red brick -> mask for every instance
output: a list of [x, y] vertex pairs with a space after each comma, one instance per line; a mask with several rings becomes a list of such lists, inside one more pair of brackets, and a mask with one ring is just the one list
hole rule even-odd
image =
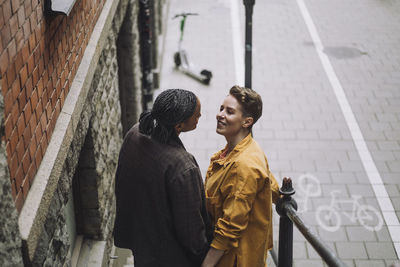
[[14, 60], [14, 56], [15, 57], [17, 53], [15, 40], [11, 40], [11, 41], [8, 47], [7, 46], [8, 51], [9, 59], [10, 62]]
[[6, 138], [9, 138], [11, 135], [14, 125], [13, 126], [12, 121], [9, 115], [5, 122], [5, 134]]
[[57, 118], [61, 110], [61, 103], [60, 99], [57, 99], [55, 110], [56, 112], [56, 116]]
[[30, 54], [29, 48], [29, 44], [30, 43], [26, 42], [23, 47], [22, 50], [22, 57], [23, 61], [27, 62]]
[[[44, 58], [42, 55], [39, 60], [38, 67], [39, 65], [39, 73], [43, 74], [45, 69], [44, 64]], [[45, 82], [44, 84], [46, 84]]]
[[9, 89], [7, 85], [8, 84], [7, 79], [6, 75], [5, 77], [4, 75], [0, 81], [2, 84], [2, 88], [5, 88], [3, 89], [1, 90], [3, 91], [8, 91]]
[[31, 136], [32, 138], [31, 131], [29, 125], [27, 125], [23, 133], [24, 147], [25, 150], [27, 150], [30, 142]]
[[34, 57], [32, 54], [28, 59], [27, 61], [28, 71], [29, 74], [32, 74], [35, 66], [34, 61]]
[[42, 113], [40, 120], [40, 122], [42, 129], [46, 129], [47, 124], [47, 120], [46, 113]]
[[21, 162], [22, 160], [22, 158], [25, 152], [24, 147], [23, 141], [24, 140], [20, 139], [17, 144], [16, 150], [17, 156], [18, 161]]
[[18, 23], [18, 19], [17, 14], [16, 14], [12, 16], [9, 21], [10, 24], [11, 36], [14, 36], [17, 32], [19, 27]]
[[30, 183], [28, 178], [26, 176], [21, 186], [22, 191], [24, 200], [26, 200], [30, 187]]
[[29, 150], [28, 152], [27, 150], [23, 157], [22, 164], [23, 169], [25, 176], [28, 172], [28, 171], [31, 161], [29, 154]]
[[40, 79], [37, 84], [37, 91], [40, 98], [43, 94], [43, 92], [45, 88], [44, 89], [43, 79]]
[[15, 60], [15, 68], [19, 73], [19, 70], [21, 70], [24, 64], [24, 62], [22, 58], [22, 54], [20, 53], [18, 53]]
[[29, 150], [30, 156], [33, 160], [37, 149], [37, 145], [36, 141], [35, 136], [32, 136], [32, 137], [29, 144]]
[[5, 102], [4, 104], [5, 108], [4, 110], [5, 114], [9, 114], [12, 108], [13, 103], [12, 92], [10, 91], [9, 90], [6, 94], [4, 102]]
[[13, 177], [15, 177], [18, 166], [18, 161], [16, 153], [14, 153], [11, 158], [11, 163], [9, 167], [10, 172], [10, 176]]
[[29, 17], [32, 11], [32, 8], [31, 1], [27, 0], [29, 1], [24, 1], [25, 17]]
[[9, 63], [8, 51], [7, 50], [3, 50], [5, 51], [2, 51], [2, 53], [0, 57], [0, 74], [3, 73], [5, 73]]
[[26, 94], [28, 98], [31, 96], [33, 89], [33, 84], [32, 77], [29, 77], [26, 82], [25, 86]]
[[50, 60], [50, 54], [48, 48], [47, 50], [47, 45], [44, 52], [44, 63], [46, 66], [47, 67], [48, 67]]
[[[36, 43], [35, 37], [31, 38], [30, 37], [30, 42], [34, 42], [35, 48], [33, 51], [33, 52], [35, 63], [36, 66], [39, 62], [39, 60], [41, 56], [40, 51], [39, 45], [40, 44]], [[32, 38], [33, 41], [31, 41]]]
[[13, 86], [11, 85], [15, 82], [16, 76], [15, 69], [15, 65], [13, 64], [11, 64], [7, 70], [6, 74], [7, 80], [7, 87], [9, 88]]
[[46, 116], [47, 118], [51, 118], [52, 109], [51, 108], [51, 104], [49, 101], [46, 106]]
[[41, 58], [43, 58], [43, 62], [44, 66], [43, 66], [44, 68], [42, 74], [43, 82], [45, 87], [49, 86], [48, 85], [49, 79], [49, 75], [47, 67], [44, 60], [44, 56]]
[[10, 150], [14, 152], [16, 148], [18, 141], [18, 134], [16, 129], [13, 129], [12, 133], [11, 134], [9, 139], [10, 145]]
[[29, 181], [31, 185], [33, 181], [37, 170], [34, 162], [32, 162], [31, 166], [29, 168], [27, 177], [29, 180]]
[[11, 0], [11, 5], [13, 14], [16, 13], [20, 5], [20, 4], [19, 0]]
[[19, 27], [21, 27], [25, 21], [25, 10], [22, 6], [21, 8], [19, 8], [17, 15], [18, 17]]
[[[1, 51], [5, 50], [3, 46], [3, 44], [1, 40], [0, 43], [0, 51]], [[2, 28], [1, 26], [0, 29]], [[0, 11], [1, 11], [1, 10], [0, 9]]]
[[27, 67], [25, 64], [20, 71], [19, 74], [20, 78], [20, 82], [21, 86], [24, 86], [26, 82], [28, 77]]
[[57, 95], [60, 95], [61, 90], [63, 87], [60, 81], [61, 80], [58, 80], [55, 86], [55, 88]]
[[45, 153], [47, 148], [48, 144], [46, 136], [46, 134], [44, 133], [41, 140], [40, 145], [42, 151], [43, 157]]
[[21, 163], [17, 169], [15, 177], [16, 185], [18, 191], [20, 187], [24, 178], [23, 170], [21, 165], [22, 165]]
[[41, 6], [39, 5], [36, 10], [37, 12], [38, 22], [41, 22], [43, 19], [43, 10]]
[[31, 36], [29, 38], [29, 47], [32, 54], [33, 52], [36, 48], [37, 44], [36, 43], [36, 39], [35, 34], [31, 34]]
[[17, 121], [17, 127], [18, 135], [21, 136], [22, 136], [23, 132], [25, 128], [25, 124], [24, 117], [22, 114], [21, 117], [20, 115]]
[[38, 146], [40, 145], [40, 141], [42, 137], [43, 133], [40, 123], [39, 123], [36, 128], [35, 131], [34, 135], [35, 137], [36, 142]]
[[24, 116], [25, 122], [29, 122], [32, 114], [32, 109], [30, 100], [29, 100], [24, 108], [23, 112]]
[[35, 111], [36, 115], [36, 119], [39, 125], [40, 122], [40, 119], [43, 112], [43, 110], [42, 99], [40, 98], [36, 107]]
[[25, 92], [25, 90], [22, 90], [18, 97], [19, 109], [19, 113], [20, 113], [22, 117], [23, 115], [23, 109], [27, 103], [27, 98]]
[[50, 91], [52, 92], [51, 95], [50, 99], [51, 101], [51, 109], [54, 110], [56, 105], [57, 99], [57, 94], [55, 90]]
[[20, 212], [23, 206], [24, 201], [23, 197], [23, 193], [19, 191], [18, 192], [18, 193], [15, 199], [15, 203], [14, 201], [17, 211]]
[[[43, 157], [43, 153], [40, 145], [38, 145], [38, 147], [34, 158], [35, 160], [35, 164], [38, 169], [39, 167]], [[41, 143], [37, 143], [39, 144]]]
[[3, 13], [3, 9], [0, 3], [0, 29], [1, 29], [5, 22], [4, 19]]
[[11, 3], [9, 0], [6, 0], [3, 4], [3, 10], [4, 22], [6, 23], [10, 18], [12, 14]]
[[39, 100], [37, 92], [37, 91], [36, 87], [32, 92], [31, 97], [31, 101], [32, 107], [34, 110], [38, 107], [37, 106]]
[[48, 98], [47, 91], [43, 93], [42, 98], [42, 102], [44, 108], [47, 104], [48, 100]]
[[11, 112], [11, 116], [13, 124], [16, 124], [18, 118], [19, 112], [19, 104], [16, 102], [14, 102]]
[[19, 84], [19, 79], [16, 79], [11, 88], [12, 98], [12, 103], [14, 104], [16, 102], [21, 91], [20, 82]]
[[8, 141], [6, 142], [6, 146], [7, 160], [8, 166], [11, 166], [11, 154], [12, 156], [11, 146], [9, 142]]
[[33, 84], [36, 85], [38, 82], [39, 78], [38, 67], [35, 67], [32, 73]]
[[36, 116], [35, 112], [33, 110], [31, 118], [29, 122], [29, 126], [31, 130], [32, 135], [34, 135], [36, 127], [37, 127], [37, 123]]
[[46, 47], [45, 40], [43, 37], [42, 39], [40, 35], [39, 38], [37, 36], [36, 40], [38, 41], [39, 45], [40, 54], [43, 55], [45, 53]]
[[65, 94], [63, 89], [60, 94], [60, 102], [62, 108], [65, 100]]
[[24, 35], [24, 39], [27, 40], [29, 39], [27, 38], [29, 38], [31, 34], [31, 30], [29, 20], [26, 20], [22, 27], [23, 29]]
[[50, 58], [52, 58], [54, 55], [54, 51], [55, 49], [54, 44], [54, 40], [52, 40], [49, 42], [49, 46], [48, 46], [50, 54]]
[[22, 48], [24, 44], [25, 38], [24, 40], [23, 28], [20, 28], [16, 34], [15, 36], [15, 40], [17, 49], [17, 51], [20, 51]]
[[38, 4], [38, 0], [32, 0], [32, 10], [36, 10], [34, 9], [36, 8]]
[[11, 188], [12, 194], [13, 199], [15, 199], [16, 195], [16, 185], [15, 180], [12, 180], [11, 184]]
[[1, 30], [1, 39], [3, 47], [7, 47], [7, 46], [11, 39], [11, 35], [10, 24], [5, 24]]
[[30, 18], [31, 27], [32, 31], [36, 29], [37, 25], [37, 15], [36, 10], [34, 10], [31, 15]]

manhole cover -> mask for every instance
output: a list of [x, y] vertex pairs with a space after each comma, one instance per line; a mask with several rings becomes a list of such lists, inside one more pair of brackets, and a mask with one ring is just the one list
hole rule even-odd
[[360, 50], [356, 48], [348, 47], [325, 47], [324, 49], [324, 53], [325, 53], [329, 56], [331, 56], [338, 59], [344, 59], [360, 57], [364, 55], [367, 55], [367, 53]]

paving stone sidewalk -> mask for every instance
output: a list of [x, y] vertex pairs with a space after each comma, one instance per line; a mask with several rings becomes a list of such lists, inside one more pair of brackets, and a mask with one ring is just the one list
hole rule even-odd
[[[263, 148], [269, 160], [270, 167], [278, 180], [287, 175], [294, 179], [300, 216], [348, 266], [390, 266], [400, 261], [367, 175], [336, 97], [319, 58], [296, 1], [269, 0], [255, 2], [253, 30], [253, 88], [262, 95], [264, 103], [263, 116], [253, 129], [255, 138]], [[400, 33], [400, 2], [364, 0], [345, 1], [310, 0], [305, 2], [325, 48], [324, 52], [328, 57], [339, 79], [397, 215], [400, 216]], [[232, 41], [231, 1], [238, 1], [240, 25], [244, 25], [244, 8], [241, 0], [220, 0], [186, 1], [170, 0], [161, 77], [161, 89], [180, 88], [190, 89], [198, 95], [202, 104], [202, 115], [197, 130], [182, 135], [182, 139], [188, 151], [196, 157], [204, 175], [211, 155], [225, 145], [225, 140], [215, 133], [215, 116], [222, 101], [231, 86], [235, 84], [234, 53]], [[212, 70], [214, 78], [209, 86], [203, 85], [174, 69], [173, 55], [177, 50], [179, 34], [179, 21], [170, 19], [179, 12], [196, 12], [200, 14], [187, 19], [184, 46], [189, 55], [189, 59], [198, 67]], [[294, 235], [294, 266], [325, 266], [318, 255], [296, 229]], [[278, 237], [279, 217], [275, 215], [275, 241]], [[324, 221], [324, 212], [331, 214], [332, 221]], [[244, 40], [243, 27], [240, 34]]]

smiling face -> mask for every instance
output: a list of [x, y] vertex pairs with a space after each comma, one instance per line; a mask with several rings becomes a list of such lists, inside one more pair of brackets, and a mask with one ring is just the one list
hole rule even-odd
[[217, 127], [216, 132], [227, 137], [233, 137], [243, 133], [243, 131], [249, 132], [249, 128], [253, 122], [253, 118], [244, 116], [239, 103], [233, 95], [228, 95], [224, 100], [220, 107], [220, 111], [216, 114], [217, 123]]

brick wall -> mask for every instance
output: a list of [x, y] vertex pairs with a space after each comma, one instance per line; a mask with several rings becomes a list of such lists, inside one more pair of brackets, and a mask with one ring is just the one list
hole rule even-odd
[[11, 178], [12, 195], [18, 211], [21, 209], [51, 137], [56, 121], [68, 92], [95, 24], [104, 4], [104, 0], [89, 1], [85, 0], [77, 0], [69, 16], [59, 15], [54, 17], [44, 16], [44, 0], [0, 0], [0, 72], [2, 84], [2, 93], [4, 97], [5, 137], [7, 158]]

